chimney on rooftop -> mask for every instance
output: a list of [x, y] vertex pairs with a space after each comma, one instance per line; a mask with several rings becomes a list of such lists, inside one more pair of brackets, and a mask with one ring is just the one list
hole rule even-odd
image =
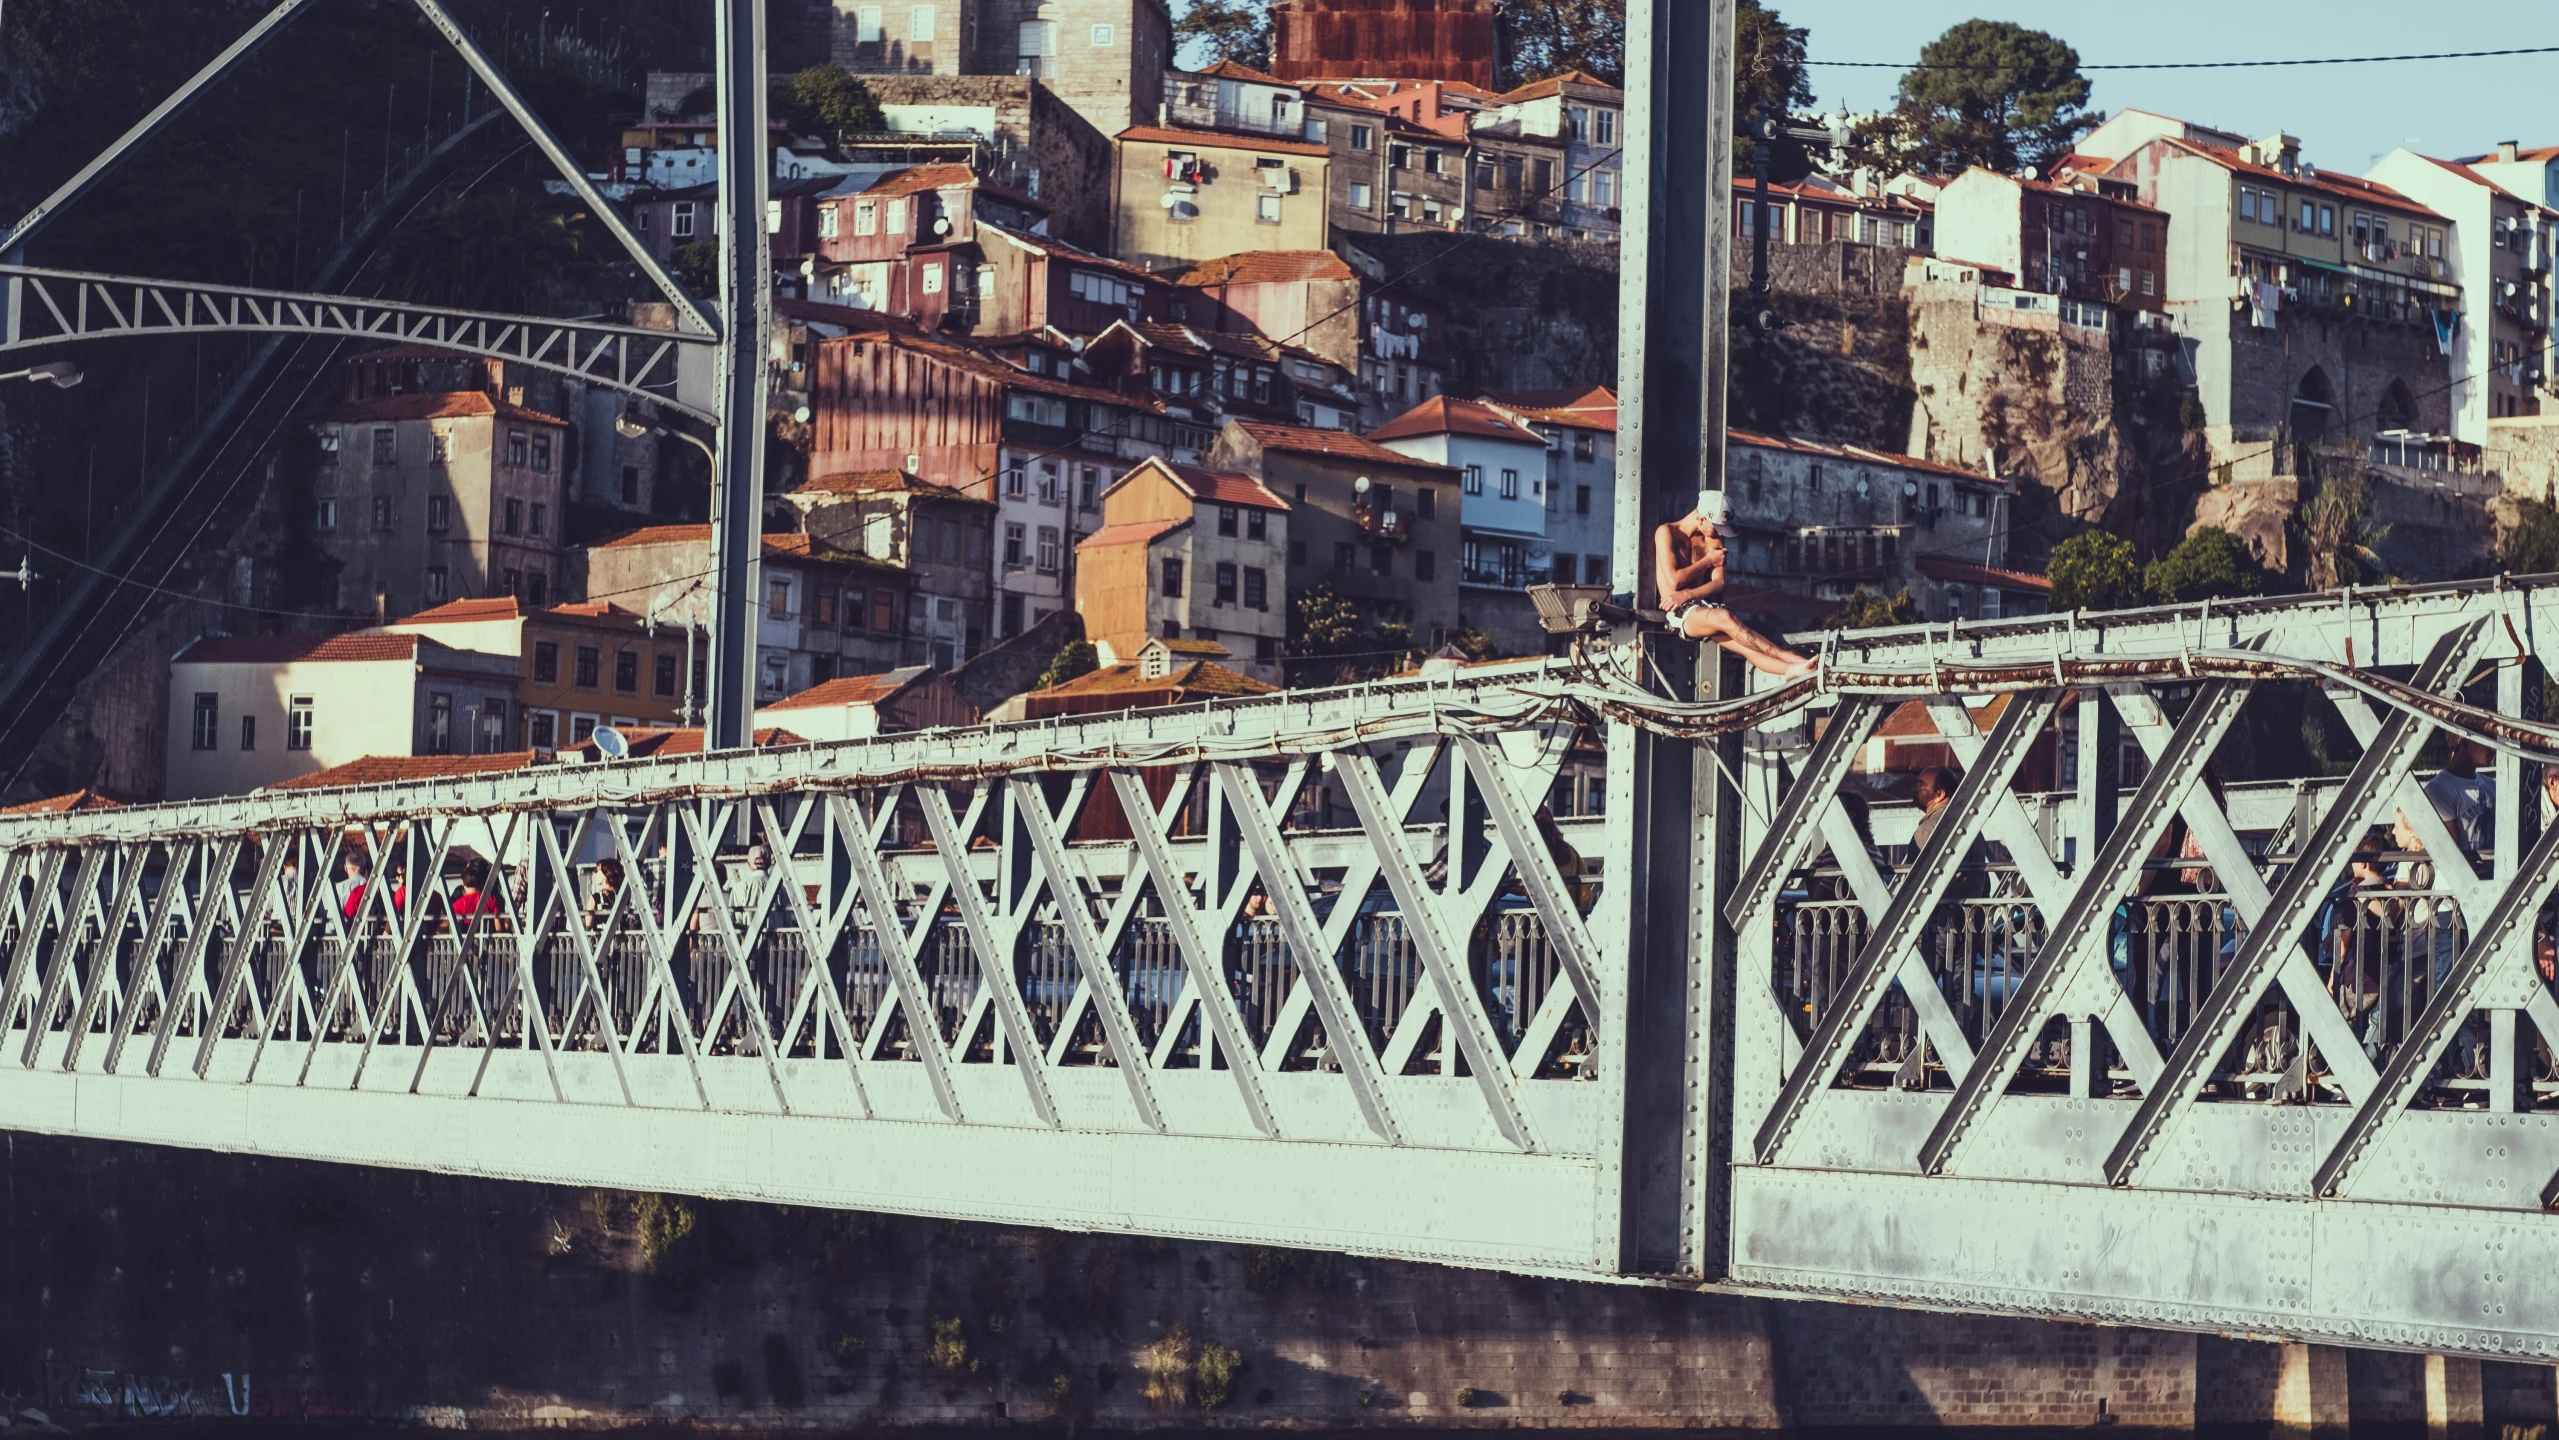
[[2519, 162], [2519, 143], [2515, 140], [2505, 140], [2498, 143], [2495, 156], [2499, 162], [2511, 164]]
[[2259, 140], [2243, 150], [2243, 157], [2257, 164], [2274, 169], [2288, 176], [2296, 174], [2299, 168], [2300, 140], [2296, 137], [2280, 132]]

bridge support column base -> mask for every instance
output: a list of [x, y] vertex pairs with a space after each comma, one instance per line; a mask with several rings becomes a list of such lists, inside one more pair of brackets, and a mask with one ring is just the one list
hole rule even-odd
[[2477, 1440], [2485, 1428], [2481, 1361], [2475, 1358], [2427, 1355], [2424, 1366], [2425, 1402], [2428, 1440]]
[[[2341, 1440], [2348, 1434], [2349, 1416], [2348, 1351], [2338, 1347], [2285, 1342], [2281, 1348], [2270, 1435], [2276, 1440]], [[2472, 1369], [2472, 1414], [2477, 1414], [2477, 1381], [2475, 1362]]]

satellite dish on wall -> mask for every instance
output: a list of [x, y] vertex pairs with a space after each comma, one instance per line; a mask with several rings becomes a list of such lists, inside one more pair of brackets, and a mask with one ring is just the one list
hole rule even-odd
[[610, 726], [600, 726], [591, 732], [590, 738], [604, 758], [611, 760], [626, 758], [630, 751], [629, 742], [619, 731]]
[[936, 235], [947, 235], [951, 233], [952, 227], [950, 220], [946, 217], [938, 217], [933, 223], [933, 230]]

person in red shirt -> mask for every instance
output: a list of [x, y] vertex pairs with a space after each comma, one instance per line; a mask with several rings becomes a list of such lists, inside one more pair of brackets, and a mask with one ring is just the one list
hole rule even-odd
[[500, 910], [500, 901], [486, 891], [490, 868], [486, 861], [473, 856], [462, 864], [462, 882], [450, 899], [450, 909], [457, 926], [466, 927], [474, 923], [476, 918], [486, 914], [488, 920], [476, 922], [486, 924], [495, 922]]

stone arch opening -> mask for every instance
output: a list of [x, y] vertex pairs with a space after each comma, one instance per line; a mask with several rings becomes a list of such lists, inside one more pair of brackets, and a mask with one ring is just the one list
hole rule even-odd
[[2404, 380], [2394, 378], [2384, 392], [2375, 415], [2376, 432], [2412, 431], [2417, 428], [2417, 409], [2414, 397]]

